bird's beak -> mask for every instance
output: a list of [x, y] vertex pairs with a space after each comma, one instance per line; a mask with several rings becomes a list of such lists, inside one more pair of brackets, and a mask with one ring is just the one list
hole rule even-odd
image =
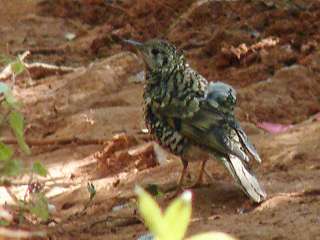
[[139, 50], [141, 51], [143, 48], [144, 44], [140, 42], [133, 40], [125, 40], [127, 39], [123, 40], [123, 42], [124, 42], [131, 45], [135, 47]]
[[123, 40], [124, 43], [134, 46], [134, 47], [137, 51], [138, 55], [140, 55], [147, 66], [151, 66], [151, 61], [149, 56], [148, 55], [148, 50], [147, 46], [143, 43], [133, 40]]

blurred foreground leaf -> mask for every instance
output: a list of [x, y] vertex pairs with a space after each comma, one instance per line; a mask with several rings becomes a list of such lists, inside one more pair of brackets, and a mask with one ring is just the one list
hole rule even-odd
[[178, 240], [183, 238], [187, 230], [187, 228], [191, 218], [191, 203], [192, 195], [190, 191], [186, 191], [179, 197], [172, 202], [168, 207], [165, 212], [164, 216], [164, 220], [166, 224], [167, 228], [167, 232], [170, 232], [175, 234], [169, 234], [173, 237], [167, 237], [166, 239]]
[[138, 207], [140, 214], [144, 220], [145, 225], [149, 228], [152, 233], [160, 239], [165, 239], [165, 235], [166, 233], [164, 232], [165, 228], [164, 223], [162, 217], [162, 213], [160, 208], [156, 202], [152, 199], [151, 195], [141, 188], [142, 187], [137, 186], [135, 190], [135, 191], [138, 196]]
[[0, 142], [0, 161], [2, 161], [10, 159], [13, 155], [13, 150], [8, 146], [3, 143]]
[[29, 148], [24, 139], [24, 119], [22, 114], [18, 112], [14, 111], [13, 111], [9, 114], [8, 118], [9, 124], [15, 135], [17, 139], [18, 143], [20, 147], [26, 154], [30, 154], [31, 152]]
[[11, 57], [4, 55], [6, 54], [0, 54], [0, 64], [8, 65], [9, 64], [13, 61], [14, 61], [14, 60], [10, 58]]
[[[146, 240], [144, 239], [153, 240], [182, 240], [184, 237], [187, 230], [188, 225], [191, 219], [192, 206], [191, 202], [192, 198], [192, 193], [189, 191], [185, 191], [181, 196], [177, 198], [171, 203], [169, 205], [163, 215], [160, 208], [158, 205], [148, 192], [144, 191], [141, 187], [136, 187], [136, 193], [138, 196], [138, 208], [146, 226], [148, 227], [151, 233], [145, 234], [139, 237], [139, 240]], [[217, 232], [209, 232], [193, 236], [186, 240], [236, 240], [226, 234]]]
[[35, 199], [32, 205], [31, 207], [30, 205], [30, 212], [34, 214], [38, 217], [45, 221], [48, 220], [49, 216], [48, 202], [46, 197], [45, 197], [43, 193], [36, 193], [35, 195]]
[[191, 238], [187, 238], [187, 240], [235, 240], [234, 238], [229, 235], [228, 235], [224, 233], [218, 232], [207, 232], [209, 233], [204, 233], [193, 236]]
[[7, 84], [3, 83], [0, 82], [0, 95], [3, 94], [4, 94], [5, 100], [8, 105], [13, 108], [16, 109], [20, 107], [19, 103], [14, 97], [10, 88]]
[[19, 175], [22, 171], [22, 166], [20, 161], [16, 160], [8, 159], [10, 160], [6, 160], [2, 166], [1, 172], [0, 173], [7, 176], [15, 176]]
[[46, 177], [48, 172], [47, 173], [47, 169], [40, 163], [42, 162], [37, 161], [33, 163], [32, 170], [33, 172], [41, 176]]
[[17, 76], [25, 71], [26, 68], [23, 62], [18, 58], [16, 60], [11, 63], [11, 69], [13, 73]]
[[0, 226], [9, 226], [10, 224], [8, 221], [2, 220], [0, 218]]
[[9, 90], [10, 92], [10, 89], [8, 85], [4, 83], [1, 83], [0, 81], [0, 94], [4, 94], [8, 92]]

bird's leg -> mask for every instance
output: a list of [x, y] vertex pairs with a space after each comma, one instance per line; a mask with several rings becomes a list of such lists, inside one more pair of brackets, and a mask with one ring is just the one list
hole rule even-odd
[[210, 173], [205, 169], [204, 170], [204, 174], [208, 177], [206, 178], [210, 179], [211, 182], [214, 182], [214, 179]]
[[188, 165], [188, 161], [187, 161], [183, 158], [181, 158], [182, 164], [183, 164], [183, 168], [178, 181], [177, 184], [176, 190], [174, 191], [173, 195], [169, 196], [169, 199], [172, 199], [176, 197], [183, 192], [183, 188], [182, 186], [184, 177], [187, 170]]
[[178, 190], [182, 190], [182, 186], [184, 177], [188, 166], [188, 161], [186, 161], [186, 160], [182, 158], [181, 160], [183, 165], [183, 168], [177, 184], [177, 188]]
[[192, 188], [198, 187], [202, 185], [203, 183], [203, 177], [205, 170], [205, 165], [208, 159], [206, 159], [202, 161], [201, 164], [200, 168], [200, 172], [196, 181], [194, 185], [192, 185]]

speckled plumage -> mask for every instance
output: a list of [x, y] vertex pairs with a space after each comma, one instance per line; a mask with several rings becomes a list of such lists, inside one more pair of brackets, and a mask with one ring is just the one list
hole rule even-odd
[[236, 102], [236, 92], [232, 87], [221, 82], [210, 83], [187, 64], [184, 56], [172, 44], [159, 40], [151, 40], [143, 44], [136, 44], [146, 64], [146, 83], [144, 91], [145, 111], [145, 121], [150, 131], [160, 144], [181, 157], [184, 164], [199, 155], [199, 160], [204, 161], [200, 156], [208, 156], [198, 151], [194, 151], [195, 147], [213, 156], [224, 164], [244, 192], [256, 202], [260, 202], [267, 196], [259, 184], [255, 176], [247, 164], [252, 157], [260, 162], [260, 157], [235, 118], [233, 112]]
[[[148, 127], [151, 132], [162, 145], [170, 149], [174, 153], [180, 155], [189, 143], [188, 139], [179, 133], [180, 117], [191, 117], [199, 108], [199, 99], [204, 96], [207, 81], [195, 72], [184, 63], [183, 57], [182, 56], [179, 63], [170, 65], [170, 68], [163, 68], [159, 71], [153, 71], [147, 72], [146, 81], [146, 85], [144, 90], [145, 112], [145, 120]], [[172, 116], [169, 119], [161, 114], [162, 111], [170, 111]]]

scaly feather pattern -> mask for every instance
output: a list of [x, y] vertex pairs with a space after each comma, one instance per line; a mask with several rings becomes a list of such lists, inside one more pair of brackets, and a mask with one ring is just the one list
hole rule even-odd
[[236, 91], [230, 86], [222, 82], [208, 83], [205, 78], [189, 67], [182, 53], [176, 50], [175, 46], [160, 40], [152, 40], [140, 45], [136, 44], [142, 55], [146, 64], [146, 85], [144, 90], [145, 112], [145, 120], [148, 127], [160, 144], [168, 148], [175, 154], [182, 156], [193, 146], [197, 146], [212, 155], [223, 163], [243, 191], [256, 202], [260, 202], [266, 198], [266, 194], [248, 165], [249, 160], [253, 158], [261, 162], [259, 155], [236, 119], [234, 115], [234, 109], [236, 102]]

